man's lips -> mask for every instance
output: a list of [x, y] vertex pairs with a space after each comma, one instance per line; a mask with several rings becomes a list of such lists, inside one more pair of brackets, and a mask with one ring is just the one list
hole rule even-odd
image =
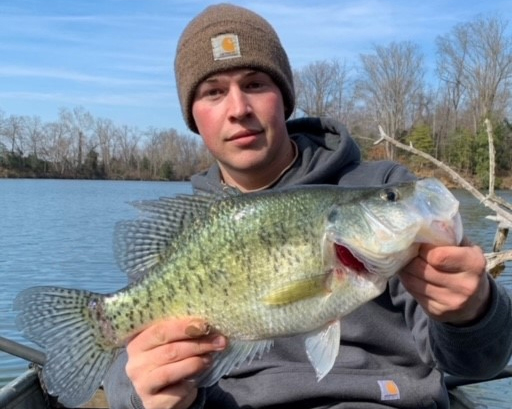
[[232, 141], [250, 137], [255, 137], [263, 131], [260, 130], [245, 130], [236, 133], [227, 138], [227, 141]]

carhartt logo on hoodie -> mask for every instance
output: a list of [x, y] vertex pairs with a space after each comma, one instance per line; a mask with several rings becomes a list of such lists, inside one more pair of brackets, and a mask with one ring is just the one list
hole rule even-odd
[[380, 388], [381, 394], [381, 400], [385, 401], [390, 400], [396, 400], [400, 399], [400, 393], [399, 389], [397, 385], [394, 381], [390, 380], [379, 380], [378, 383]]

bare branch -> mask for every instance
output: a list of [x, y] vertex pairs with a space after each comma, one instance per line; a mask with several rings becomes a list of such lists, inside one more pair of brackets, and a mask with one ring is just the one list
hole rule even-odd
[[[386, 134], [381, 126], [379, 126], [380, 138], [373, 144], [378, 144], [385, 140], [401, 149], [422, 157], [433, 163], [440, 168], [447, 172], [453, 180], [476, 197], [482, 204], [496, 212], [497, 216], [488, 216], [487, 218], [497, 221], [499, 223], [494, 247], [495, 252], [484, 254], [487, 260], [486, 271], [494, 277], [498, 276], [504, 271], [506, 261], [512, 261], [512, 250], [500, 251], [506, 239], [510, 226], [512, 226], [512, 214], [503, 208], [511, 209], [511, 205], [494, 194], [494, 165], [490, 169], [490, 176], [493, 187], [488, 196], [485, 196], [455, 171], [430, 155], [415, 148], [411, 145], [405, 145], [391, 138]], [[486, 119], [486, 123], [489, 142], [490, 163], [494, 164], [494, 149], [492, 127], [489, 120]]]
[[499, 252], [484, 253], [487, 260], [486, 271], [490, 273], [493, 277], [497, 277], [502, 271], [504, 267], [504, 263], [507, 261], [512, 261], [512, 250], [508, 250]]
[[448, 166], [430, 155], [416, 149], [411, 145], [406, 145], [391, 138], [386, 134], [381, 126], [379, 125], [380, 139], [374, 143], [375, 145], [381, 143], [382, 141], [386, 141], [396, 146], [401, 149], [422, 157], [433, 163], [447, 173], [452, 179], [456, 183], [468, 191], [484, 205], [492, 210], [498, 215], [510, 223], [512, 223], [512, 214], [503, 209], [501, 206], [502, 201], [498, 200], [495, 196], [485, 196], [470, 183]]
[[492, 125], [489, 119], [487, 117], [484, 122], [485, 123], [488, 137], [489, 155], [489, 196], [494, 196], [495, 168], [495, 150], [493, 138], [493, 132]]

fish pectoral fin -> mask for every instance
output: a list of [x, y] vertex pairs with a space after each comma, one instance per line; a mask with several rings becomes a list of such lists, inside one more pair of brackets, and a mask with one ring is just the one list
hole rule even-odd
[[306, 338], [305, 345], [308, 358], [315, 370], [318, 382], [332, 369], [332, 368], [339, 351], [340, 341], [340, 321], [336, 320], [331, 322], [326, 326], [315, 332], [309, 334]]
[[319, 275], [309, 278], [295, 281], [285, 285], [267, 294], [262, 300], [264, 304], [272, 306], [277, 306], [289, 304], [298, 301], [320, 295], [325, 295], [328, 291], [325, 282], [325, 275]]
[[273, 345], [273, 340], [258, 340], [256, 341], [230, 341], [228, 347], [221, 352], [214, 354], [213, 361], [213, 365], [195, 379], [199, 387], [207, 387], [212, 385], [219, 381], [221, 377], [227, 374], [233, 369], [245, 362], [249, 363], [255, 358], [259, 359], [263, 353], [267, 352]]

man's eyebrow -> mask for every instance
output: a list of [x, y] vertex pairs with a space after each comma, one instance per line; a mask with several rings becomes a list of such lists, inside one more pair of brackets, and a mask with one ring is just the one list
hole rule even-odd
[[[226, 74], [221, 73], [217, 73], [205, 79], [204, 82], [216, 82], [220, 81], [222, 76]], [[251, 70], [244, 73], [244, 74], [242, 78], [254, 76], [259, 74], [262, 72], [255, 70]]]
[[216, 75], [206, 78], [204, 81], [201, 81], [205, 83], [209, 83], [218, 82], [219, 81], [219, 77]]

